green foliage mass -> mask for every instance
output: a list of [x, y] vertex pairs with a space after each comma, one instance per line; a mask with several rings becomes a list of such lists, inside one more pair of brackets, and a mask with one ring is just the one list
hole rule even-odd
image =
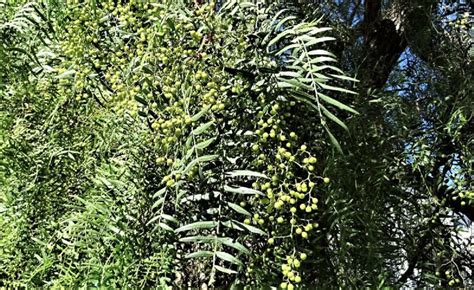
[[472, 42], [473, 4], [450, 1], [403, 0], [329, 1], [162, 0], [158, 1], [0, 0], [0, 287], [89, 288], [276, 288], [283, 289], [471, 286], [474, 280], [474, 256], [472, 226], [474, 219], [474, 122]]
[[331, 179], [321, 176], [322, 169], [317, 162], [320, 148], [330, 146], [325, 140], [340, 148], [326, 122], [334, 122], [347, 129], [346, 125], [330, 111], [337, 109], [358, 113], [330, 96], [331, 92], [353, 93], [337, 84], [355, 82], [334, 65], [335, 57], [324, 48], [324, 43], [333, 39], [315, 22], [299, 22], [285, 11], [278, 11], [275, 6], [258, 7], [250, 3], [227, 3], [216, 12], [215, 4], [198, 4], [167, 1], [157, 5], [140, 2], [116, 5], [111, 1], [2, 3], [1, 35], [0, 170], [0, 206], [0, 285], [12, 287], [28, 286], [69, 287], [136, 287], [262, 285], [289, 288], [312, 283], [311, 270], [317, 263], [311, 245], [318, 236], [318, 202], [323, 189]]

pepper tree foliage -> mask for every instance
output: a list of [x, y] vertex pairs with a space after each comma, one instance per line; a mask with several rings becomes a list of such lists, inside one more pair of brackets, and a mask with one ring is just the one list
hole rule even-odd
[[1, 113], [0, 222], [3, 230], [0, 237], [0, 285], [14, 286], [202, 287], [227, 287], [231, 285], [277, 286], [290, 289], [320, 282], [315, 276], [318, 259], [314, 245], [319, 236], [319, 201], [330, 179], [322, 174], [324, 168], [317, 164], [323, 149], [343, 150], [329, 127], [333, 124], [349, 130], [335, 112], [340, 111], [356, 115], [356, 111], [332, 97], [354, 93], [349, 89], [355, 81], [333, 65], [336, 57], [326, 49], [328, 41], [334, 40], [318, 22], [299, 18], [278, 6], [232, 1], [220, 4], [185, 1], [165, 1], [161, 3], [101, 1], [41, 1], [35, 2], [3, 1], [1, 25]]

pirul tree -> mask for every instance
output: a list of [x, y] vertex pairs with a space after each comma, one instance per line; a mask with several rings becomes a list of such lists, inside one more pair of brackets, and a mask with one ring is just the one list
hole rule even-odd
[[470, 5], [464, 2], [438, 1], [261, 1], [72, 1], [0, 1], [0, 217], [0, 285], [10, 287], [197, 287], [206, 288], [279, 287], [285, 289], [325, 287], [469, 286], [473, 284], [474, 253], [471, 223], [474, 218], [473, 163], [472, 39]]

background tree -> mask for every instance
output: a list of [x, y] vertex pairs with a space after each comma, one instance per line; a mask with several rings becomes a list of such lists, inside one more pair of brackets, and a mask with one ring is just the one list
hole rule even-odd
[[473, 3], [464, 1], [301, 1], [293, 3], [303, 17], [318, 17], [323, 14], [330, 26], [336, 27], [338, 41], [330, 48], [343, 59], [343, 66], [361, 80], [356, 89], [360, 94], [349, 103], [362, 114], [346, 119], [351, 133], [338, 132], [337, 136], [346, 155], [325, 154], [324, 164], [329, 168], [327, 172], [334, 180], [329, 191], [324, 195], [327, 212], [323, 228], [325, 233], [318, 247], [327, 254], [322, 269], [330, 269], [326, 274], [334, 284], [359, 286], [364, 285], [416, 283], [417, 286], [437, 284], [440, 277], [441, 284], [472, 283], [472, 225], [474, 206], [472, 201], [473, 153], [473, 113], [472, 13]]

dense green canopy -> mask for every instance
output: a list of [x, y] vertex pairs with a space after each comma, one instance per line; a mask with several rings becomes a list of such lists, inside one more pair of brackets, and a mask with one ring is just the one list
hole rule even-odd
[[0, 287], [124, 287], [182, 288], [279, 287], [283, 289], [345, 287], [468, 287], [474, 285], [474, 176], [473, 1], [389, 0], [175, 1], [106, 1], [0, 0], [0, 239]]

